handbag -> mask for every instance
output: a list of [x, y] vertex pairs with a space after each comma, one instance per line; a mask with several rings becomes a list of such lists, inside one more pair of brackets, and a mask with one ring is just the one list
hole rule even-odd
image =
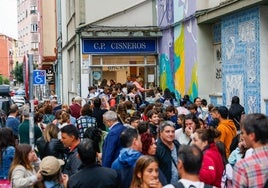
[[3, 188], [11, 188], [12, 187], [11, 184], [10, 180], [6, 179], [0, 179], [0, 187]]

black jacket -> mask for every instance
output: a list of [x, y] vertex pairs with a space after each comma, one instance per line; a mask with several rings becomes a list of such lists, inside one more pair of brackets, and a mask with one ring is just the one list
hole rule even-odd
[[50, 142], [46, 142], [43, 136], [38, 139], [37, 138], [36, 144], [38, 149], [38, 153], [39, 153], [41, 159], [47, 156], [55, 156], [55, 157], [60, 159], [64, 159], [64, 154], [65, 150], [64, 146], [60, 140], [52, 138]]
[[[171, 150], [164, 144], [160, 138], [157, 141], [157, 145], [156, 158], [157, 158], [159, 163], [159, 167], [162, 171], [163, 173], [166, 177], [167, 182], [169, 183], [171, 182], [172, 170], [172, 166], [173, 160], [171, 154]], [[177, 151], [177, 154], [180, 146], [180, 145], [178, 141], [176, 140], [173, 141]], [[176, 164], [177, 166], [177, 161], [174, 161]]]
[[94, 107], [93, 109], [92, 116], [93, 117], [97, 118], [96, 119], [98, 128], [99, 128], [104, 131], [106, 131], [106, 127], [104, 123], [103, 122], [103, 114], [108, 111], [107, 109], [103, 109]]
[[232, 119], [234, 122], [236, 126], [237, 130], [240, 130], [240, 123], [241, 115], [244, 114], [245, 114], [244, 107], [239, 104], [233, 103], [235, 104], [231, 104], [229, 111], [229, 119]]
[[120, 179], [116, 171], [112, 169], [104, 167], [102, 167], [98, 164], [94, 164], [94, 165], [87, 166], [83, 166], [77, 173], [70, 177], [69, 181], [68, 182], [68, 188], [86, 188], [90, 187], [99, 188], [118, 188], [120, 184]]

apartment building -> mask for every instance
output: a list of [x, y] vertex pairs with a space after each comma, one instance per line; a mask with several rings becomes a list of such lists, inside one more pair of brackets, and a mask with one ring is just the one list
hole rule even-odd
[[27, 54], [32, 54], [33, 58], [34, 68], [46, 70], [47, 75], [46, 80], [46, 85], [41, 89], [42, 93], [38, 93], [41, 97], [45, 95], [49, 95], [49, 90], [55, 90], [55, 83], [54, 64], [56, 61], [57, 52], [56, 37], [57, 33], [56, 12], [56, 4], [54, 0], [17, 0], [18, 22], [18, 47], [20, 62], [22, 62], [24, 56], [27, 56]]
[[[12, 71], [13, 73], [14, 58], [14, 54], [15, 46], [14, 47], [15, 41], [16, 40], [3, 34], [0, 34], [0, 71], [0, 75], [7, 79], [11, 82], [13, 82], [13, 78], [14, 78]], [[0, 84], [2, 84], [1, 82]]]

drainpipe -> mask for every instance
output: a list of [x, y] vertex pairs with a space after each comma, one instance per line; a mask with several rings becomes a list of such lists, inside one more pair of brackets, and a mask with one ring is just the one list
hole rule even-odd
[[77, 64], [78, 68], [79, 67], [78, 71], [76, 75], [78, 76], [76, 76], [77, 78], [77, 93], [80, 97], [81, 95], [81, 49], [80, 44], [81, 38], [80, 39], [81, 35], [81, 34], [80, 30], [77, 30], [76, 33], [76, 60], [75, 60]]

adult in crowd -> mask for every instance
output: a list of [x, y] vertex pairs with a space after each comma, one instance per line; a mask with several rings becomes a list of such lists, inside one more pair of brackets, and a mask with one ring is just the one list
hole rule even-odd
[[61, 121], [58, 125], [58, 126], [60, 129], [66, 126], [70, 125], [70, 117], [69, 113], [68, 113], [64, 111], [62, 111], [61, 116]]
[[[154, 137], [151, 133], [146, 132], [142, 134], [141, 133], [142, 150], [142, 154], [145, 155], [149, 155], [155, 157], [157, 148], [156, 141]], [[159, 179], [161, 183], [163, 186], [167, 184], [167, 180], [166, 180], [165, 176], [161, 170], [160, 168], [159, 170]]]
[[167, 180], [167, 183], [174, 183], [178, 181], [179, 177], [178, 178], [177, 167], [177, 162], [178, 158], [177, 153], [179, 149], [180, 145], [178, 141], [176, 140], [175, 139], [175, 126], [173, 122], [169, 121], [164, 121], [160, 123], [159, 128], [159, 138], [157, 141], [157, 145], [156, 158], [157, 158], [159, 162], [160, 168], [164, 174]]
[[174, 106], [170, 105], [171, 106], [167, 106], [166, 109], [166, 113], [168, 120], [172, 121], [176, 126], [176, 130], [177, 129], [181, 128], [177, 123], [178, 116], [176, 112], [176, 108]]
[[15, 137], [15, 139], [18, 139], [18, 131], [20, 122], [18, 118], [17, 117], [19, 113], [19, 110], [17, 105], [16, 104], [12, 104], [10, 107], [10, 110], [9, 115], [6, 120], [6, 127], [7, 127], [11, 128]]
[[127, 113], [128, 113], [131, 118], [136, 111], [136, 108], [134, 107], [134, 103], [133, 103], [130, 101], [125, 101], [124, 103], [126, 107], [127, 111]]
[[154, 137], [151, 133], [146, 132], [142, 134], [141, 134], [142, 150], [142, 154], [146, 155], [150, 155], [155, 156], [157, 147], [155, 138]]
[[67, 104], [63, 104], [62, 106], [62, 110], [61, 108], [62, 112], [67, 112], [68, 113], [70, 117], [69, 116], [70, 122], [70, 123], [74, 125], [76, 122], [76, 118], [71, 115], [71, 111], [69, 105]]
[[181, 100], [183, 101], [180, 101], [180, 107], [179, 105], [176, 109], [178, 113], [178, 115], [182, 114], [186, 115], [190, 113], [191, 112], [187, 109], [186, 104], [187, 104], [185, 100]]
[[54, 90], [51, 90], [50, 93], [51, 94], [49, 98], [50, 101], [54, 99], [57, 99], [57, 96]]
[[61, 122], [61, 118], [62, 110], [57, 110], [55, 114], [55, 118], [53, 122], [52, 123], [56, 125], [58, 128], [60, 126]]
[[127, 112], [127, 109], [125, 103], [122, 103], [118, 104], [116, 111], [116, 112], [118, 116], [119, 121], [123, 124], [124, 124], [124, 125], [128, 123], [127, 120], [128, 120], [130, 116]]
[[206, 184], [199, 179], [199, 172], [201, 168], [202, 164], [203, 155], [202, 152], [197, 146], [193, 145], [190, 146], [186, 145], [181, 145], [181, 146], [178, 153], [178, 165], [177, 163], [178, 172], [181, 178], [180, 180], [172, 185], [167, 185], [163, 187], [166, 188], [179, 188], [183, 187], [188, 188], [212, 188], [212, 186]]
[[199, 119], [193, 114], [187, 114], [184, 118], [182, 126], [182, 128], [176, 130], [175, 133], [175, 138], [180, 144], [184, 144], [189, 145], [191, 141], [191, 136], [195, 131], [196, 130], [200, 128], [200, 126]]
[[132, 128], [127, 128], [121, 133], [120, 137], [120, 141], [123, 148], [120, 151], [120, 153], [117, 159], [113, 162], [111, 167], [116, 170], [120, 174], [121, 182], [121, 187], [124, 188], [129, 188], [131, 182], [133, 169], [138, 158], [142, 155], [141, 150], [142, 152], [142, 144], [140, 136], [137, 130]]
[[183, 100], [180, 101], [180, 106], [176, 108], [178, 115], [182, 114], [186, 115], [190, 113], [187, 107], [187, 101]]
[[160, 101], [163, 105], [164, 109], [165, 108], [169, 106], [174, 106], [173, 99], [173, 98], [169, 89], [167, 88], [165, 88], [163, 95], [160, 99]]
[[81, 110], [81, 115], [76, 121], [75, 125], [79, 131], [79, 138], [82, 139], [84, 138], [84, 134], [87, 128], [92, 127], [97, 127], [97, 123], [96, 118], [92, 117], [92, 110], [90, 105], [88, 104], [84, 104]]
[[47, 125], [43, 133], [43, 136], [37, 139], [37, 147], [40, 158], [42, 159], [47, 156], [55, 156], [56, 158], [63, 159], [64, 157], [65, 148], [64, 147], [62, 143], [58, 138], [59, 130], [59, 128], [52, 123]]
[[130, 120], [130, 126], [129, 127], [137, 129], [138, 126], [140, 122], [140, 116], [138, 116], [134, 115], [136, 116], [131, 116], [129, 122]]
[[102, 146], [104, 142], [104, 140], [106, 137], [108, 133], [106, 131], [102, 131], [102, 130], [96, 127], [90, 127], [85, 131], [84, 138], [86, 138], [91, 139], [94, 143], [94, 148], [97, 153], [97, 159], [101, 165], [102, 155]]
[[151, 103], [147, 105], [144, 110], [141, 116], [141, 119], [144, 121], [148, 121], [148, 118], [147, 113], [151, 110], [155, 108], [155, 104]]
[[[30, 122], [29, 119], [29, 114], [30, 110], [28, 105], [23, 105], [23, 107], [21, 109], [21, 113], [23, 121], [22, 122], [19, 126], [19, 142], [22, 143], [30, 144], [29, 131]], [[34, 128], [34, 144], [36, 144], [36, 140], [42, 136], [42, 132], [40, 128], [39, 127], [35, 125]]]
[[102, 161], [102, 165], [105, 167], [111, 167], [112, 164], [115, 159], [117, 158], [122, 147], [120, 141], [120, 136], [123, 130], [127, 128], [123, 125], [123, 124], [118, 121], [117, 113], [113, 111], [106, 111], [103, 116], [103, 120], [106, 125], [109, 129], [109, 131], [104, 141], [103, 148]]
[[89, 92], [87, 98], [89, 99], [87, 100], [91, 100], [94, 99], [97, 95], [98, 93], [96, 91], [96, 87], [94, 86], [89, 86], [88, 89]]
[[226, 154], [227, 158], [229, 157], [230, 153], [230, 146], [233, 139], [237, 134], [236, 126], [235, 125], [233, 121], [234, 120], [227, 119], [228, 117], [228, 112], [229, 114], [227, 107], [223, 106], [219, 106], [221, 107], [216, 107], [212, 109], [212, 117], [219, 120], [219, 125], [218, 123], [217, 129], [221, 134], [220, 133], [219, 141], [223, 142], [225, 146], [226, 150]]
[[146, 102], [142, 100], [142, 98], [138, 93], [136, 96], [135, 94], [134, 102], [134, 106], [136, 106], [136, 110], [140, 111], [144, 111], [143, 110], [146, 106]]
[[228, 188], [232, 188], [232, 185], [233, 169], [231, 165], [231, 164], [228, 163], [228, 158], [227, 160], [225, 149], [225, 145], [220, 141], [216, 141], [215, 143], [222, 157], [223, 162], [224, 166], [224, 170], [222, 178], [221, 187]]
[[268, 118], [263, 114], [257, 113], [247, 115], [242, 119], [241, 124], [241, 134], [245, 141], [247, 146], [252, 147], [254, 151], [251, 156], [245, 157], [247, 158], [242, 159], [235, 164], [233, 174], [233, 188], [240, 187], [263, 187], [267, 181], [268, 169], [268, 136], [267, 138], [268, 132]]
[[231, 101], [231, 105], [229, 109], [229, 118], [233, 120], [236, 126], [237, 130], [240, 130], [240, 122], [242, 114], [246, 114], [245, 113], [244, 107], [240, 104], [240, 100], [238, 96], [233, 96]]
[[196, 97], [195, 99], [194, 97], [194, 104], [196, 104], [198, 113], [200, 115], [202, 115], [202, 101], [200, 97]]
[[128, 101], [132, 101], [130, 102], [135, 103], [135, 96], [139, 94], [137, 94], [137, 89], [136, 85], [131, 84], [133, 85], [128, 86], [127, 91], [127, 95], [126, 96]]
[[74, 99], [74, 103], [70, 105], [71, 115], [77, 119], [80, 117], [80, 113], [82, 106], [81, 107], [82, 103], [82, 98], [80, 96], [76, 96]]
[[55, 115], [57, 111], [62, 109], [62, 105], [58, 103], [57, 99], [54, 99], [50, 101], [50, 102], [52, 106], [52, 111], [53, 115]]
[[125, 83], [127, 87], [129, 87], [133, 85], [133, 80], [132, 82], [131, 76], [127, 76], [127, 79]]
[[194, 115], [198, 118], [201, 113], [198, 112], [198, 106], [194, 103], [193, 103], [189, 105], [188, 109], [190, 112], [190, 113]]
[[[141, 121], [138, 125], [137, 129], [140, 135], [146, 132], [149, 133], [150, 133], [149, 127], [149, 123], [146, 121]], [[153, 136], [155, 137], [154, 134]]]
[[7, 180], [8, 178], [8, 174], [11, 163], [14, 157], [15, 151], [15, 140], [13, 132], [10, 128], [4, 127], [5, 128], [0, 128], [0, 168], [0, 180]]
[[91, 186], [98, 188], [118, 188], [120, 183], [120, 179], [118, 175], [115, 170], [109, 168], [103, 167], [96, 163], [96, 151], [94, 148], [94, 142], [88, 138], [84, 138], [78, 146], [78, 155], [81, 160], [83, 165], [82, 165], [80, 170], [75, 174], [71, 176], [68, 182], [68, 188], [76, 188], [78, 187], [83, 188], [87, 188]]
[[106, 127], [103, 120], [103, 114], [109, 110], [105, 109], [102, 109], [101, 106], [101, 99], [97, 97], [97, 98], [94, 99], [93, 104], [93, 110], [92, 117], [95, 117], [96, 119], [98, 128], [99, 128], [104, 131], [106, 131]]
[[43, 109], [44, 111], [43, 119], [43, 123], [46, 124], [52, 123], [55, 118], [55, 115], [53, 113], [53, 108], [51, 104], [46, 104]]
[[192, 105], [192, 100], [191, 102], [190, 97], [188, 94], [185, 94], [181, 100], [182, 101], [186, 101], [186, 108], [188, 108], [191, 103]]
[[160, 182], [158, 177], [159, 171], [158, 161], [153, 157], [152, 156], [144, 155], [145, 156], [141, 156], [137, 161], [134, 171], [131, 183], [130, 188], [162, 188], [161, 182]]
[[103, 109], [107, 109], [108, 111], [109, 107], [109, 102], [108, 102], [110, 98], [110, 95], [112, 91], [112, 88], [108, 87], [110, 86], [106, 86], [103, 88], [103, 92], [100, 93], [98, 97], [101, 99], [101, 108]]
[[238, 145], [231, 153], [228, 159], [229, 164], [231, 164], [233, 166], [240, 160], [245, 157], [246, 153], [246, 152], [248, 148], [245, 141], [240, 133], [239, 135], [238, 133], [238, 138], [239, 140]]
[[70, 125], [63, 127], [61, 130], [61, 140], [65, 147], [69, 147], [67, 148], [69, 149], [67, 153], [66, 164], [65, 164], [63, 169], [63, 173], [68, 175], [69, 177], [79, 171], [78, 170], [78, 169], [81, 164], [81, 161], [78, 157], [77, 159], [78, 150], [77, 152], [77, 147], [80, 142], [79, 137], [79, 133], [76, 127], [72, 125]]
[[64, 165], [64, 161], [53, 156], [48, 156], [44, 158], [43, 158], [40, 164], [40, 174], [41, 174], [43, 179], [42, 181], [42, 185], [46, 188], [64, 188], [64, 186], [63, 182], [68, 181], [68, 176], [61, 173], [61, 166]]
[[43, 117], [44, 115], [43, 114], [39, 112], [35, 112], [34, 115], [34, 125], [40, 128], [41, 131], [43, 132], [46, 126], [47, 125], [43, 123]]
[[199, 175], [200, 180], [210, 185], [216, 186], [217, 187], [221, 187], [221, 181], [223, 174], [224, 168], [225, 168], [221, 154], [218, 149], [214, 141], [219, 136], [220, 132], [213, 128], [208, 128], [210, 129], [197, 129], [193, 135], [192, 144], [193, 144], [200, 148], [203, 152], [203, 157], [202, 166], [200, 170]]
[[133, 83], [136, 87], [137, 88], [137, 92], [141, 95], [143, 95], [144, 92], [150, 91], [153, 89], [145, 89], [143, 86], [143, 78], [141, 77], [137, 77], [135, 81]]
[[42, 180], [42, 176], [39, 171], [36, 173], [34, 166], [33, 168], [33, 163], [37, 161], [38, 159], [35, 152], [32, 147], [28, 144], [19, 144], [16, 146], [15, 155], [11, 165], [9, 173], [9, 180], [10, 180], [12, 184], [12, 188], [22, 188], [20, 187], [27, 188], [33, 188], [36, 183], [41, 181]]
[[156, 110], [152, 109], [153, 110], [148, 111], [147, 115], [149, 124], [149, 127], [150, 133], [154, 135], [155, 139], [157, 138], [158, 134], [158, 128], [160, 120], [159, 119], [158, 112]]

